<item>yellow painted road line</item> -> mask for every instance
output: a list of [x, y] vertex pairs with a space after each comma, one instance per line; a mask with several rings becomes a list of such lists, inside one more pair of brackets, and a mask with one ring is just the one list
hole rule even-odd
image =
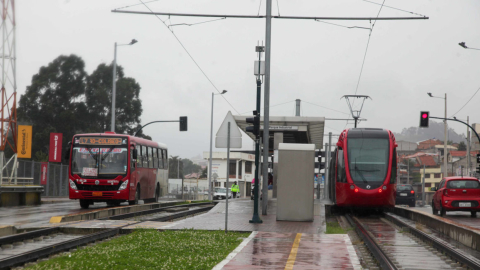
[[297, 233], [296, 237], [293, 244], [286, 266], [285, 265], [285, 270], [292, 270], [295, 262], [296, 257], [298, 250], [299, 245], [301, 238], [302, 233]]

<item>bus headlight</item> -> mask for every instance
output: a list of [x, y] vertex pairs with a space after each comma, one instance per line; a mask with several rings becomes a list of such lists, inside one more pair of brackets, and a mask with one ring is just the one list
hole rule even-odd
[[127, 188], [129, 180], [127, 180], [123, 182], [119, 188], [119, 190], [123, 190]]
[[70, 179], [69, 180], [70, 188], [71, 188], [75, 190], [77, 190], [77, 187], [75, 183]]

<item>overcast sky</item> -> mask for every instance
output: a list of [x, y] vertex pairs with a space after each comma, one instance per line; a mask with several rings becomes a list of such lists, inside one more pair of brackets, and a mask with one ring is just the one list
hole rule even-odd
[[[377, 127], [399, 132], [405, 127], [418, 126], [420, 110], [429, 110], [432, 116], [442, 117], [444, 113], [444, 100], [427, 97], [427, 91], [439, 96], [448, 95], [448, 115], [463, 119], [469, 116], [471, 123], [480, 123], [480, 93], [461, 109], [480, 87], [480, 50], [465, 50], [457, 44], [462, 41], [472, 48], [480, 48], [480, 0], [465, 0], [386, 0], [385, 5], [427, 16], [430, 20], [392, 21], [377, 21], [372, 32], [358, 89], [357, 85], [370, 31], [363, 29], [350, 29], [310, 20], [288, 20], [274, 19], [272, 23], [271, 106], [270, 116], [294, 116], [294, 99], [302, 99], [302, 116], [321, 116], [329, 118], [344, 118], [349, 116], [349, 110], [342, 96], [356, 94], [369, 95], [372, 99], [365, 102], [361, 116], [369, 121], [360, 123], [359, 127]], [[211, 93], [225, 89], [229, 92], [224, 96], [232, 106], [219, 96], [215, 97], [214, 120], [214, 134], [229, 110], [234, 114], [249, 113], [255, 108], [255, 78], [253, 74], [253, 63], [256, 59], [255, 46], [265, 40], [265, 19], [227, 19], [189, 26], [172, 26], [173, 31], [212, 83], [202, 73], [166, 26], [155, 16], [112, 13], [111, 10], [127, 6], [124, 10], [149, 11], [136, 0], [22, 0], [16, 2], [17, 30], [17, 75], [18, 93], [23, 95], [33, 76], [39, 69], [60, 55], [76, 54], [84, 59], [89, 74], [101, 63], [110, 63], [113, 59], [114, 42], [127, 43], [133, 38], [138, 39], [137, 45], [118, 47], [117, 62], [124, 67], [126, 76], [135, 78], [142, 88], [140, 96], [143, 106], [142, 124], [157, 120], [174, 120], [184, 115], [189, 117], [189, 132], [179, 132], [177, 123], [149, 125], [144, 131], [156, 141], [168, 144], [171, 154], [189, 158], [209, 150]], [[272, 13], [287, 16], [376, 17], [381, 6], [360, 0], [290, 1], [274, 0]], [[265, 14], [265, 1], [215, 0], [161, 0], [146, 4], [154, 11], [163, 12], [252, 15]], [[353, 127], [353, 121], [327, 121], [325, 132], [339, 133], [346, 127]], [[212, 18], [162, 17], [166, 24], [195, 23], [208, 21]], [[419, 16], [383, 6], [379, 17]], [[369, 21], [329, 21], [340, 25], [370, 27]], [[451, 126], [459, 133], [466, 133], [466, 127], [452, 122]], [[244, 149], [253, 149], [253, 142], [244, 134]], [[381, 4], [383, 0], [371, 0]]]

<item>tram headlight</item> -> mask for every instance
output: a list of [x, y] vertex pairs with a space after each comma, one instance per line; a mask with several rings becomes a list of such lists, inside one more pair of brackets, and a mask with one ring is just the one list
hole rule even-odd
[[350, 188], [351, 189], [353, 190], [354, 189], [354, 185], [351, 185]]
[[77, 187], [75, 183], [70, 178], [69, 180], [70, 188], [75, 189], [73, 190], [77, 190]]
[[123, 190], [127, 188], [129, 180], [124, 181], [121, 185], [120, 184], [119, 190]]
[[385, 186], [383, 186], [383, 190], [386, 190], [388, 188]]

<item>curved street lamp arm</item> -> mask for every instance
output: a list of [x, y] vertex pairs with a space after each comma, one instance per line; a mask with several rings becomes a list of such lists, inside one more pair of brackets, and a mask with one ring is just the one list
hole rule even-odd
[[133, 136], [136, 136], [138, 133], [139, 132], [146, 126], [153, 123], [166, 122], [181, 122], [178, 120], [172, 120], [170, 121], [155, 121], [148, 123], [144, 125], [139, 129], [137, 130]]
[[430, 116], [429, 118], [440, 119], [444, 120], [448, 120], [460, 122], [466, 125], [474, 132], [476, 136], [480, 143], [480, 137], [474, 128], [468, 124], [462, 121], [455, 118], [454, 119], [448, 118], [434, 117]]

